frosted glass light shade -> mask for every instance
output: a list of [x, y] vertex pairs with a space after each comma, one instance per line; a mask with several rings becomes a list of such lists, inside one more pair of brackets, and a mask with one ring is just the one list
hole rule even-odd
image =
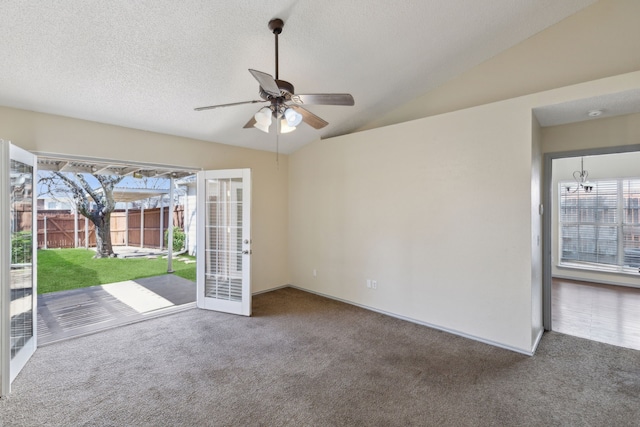
[[292, 127], [296, 127], [297, 126], [301, 123], [302, 119], [303, 118], [301, 114], [290, 108], [289, 108], [285, 110], [284, 115], [288, 125]]
[[269, 125], [267, 125], [256, 122], [254, 125], [254, 127], [266, 133], [269, 133]]
[[263, 108], [254, 115], [254, 119], [256, 120], [254, 127], [266, 133], [269, 133], [269, 128], [272, 122], [272, 114], [271, 110], [267, 108]]
[[285, 118], [281, 120], [280, 133], [282, 134], [289, 133], [295, 130], [297, 128], [294, 126], [290, 126]]

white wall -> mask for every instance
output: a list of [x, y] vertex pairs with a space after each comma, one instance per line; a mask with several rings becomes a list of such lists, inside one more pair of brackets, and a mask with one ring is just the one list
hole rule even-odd
[[86, 121], [58, 116], [0, 107], [0, 138], [11, 141], [16, 145], [33, 152], [43, 152], [127, 161], [152, 163], [191, 168], [214, 169], [252, 168], [252, 231], [253, 245], [252, 268], [252, 291], [257, 292], [285, 285], [290, 282], [288, 271], [287, 223], [288, 197], [288, 156], [280, 155], [279, 167], [273, 153], [247, 149]]
[[[588, 181], [613, 178], [640, 178], [640, 152], [625, 153], [591, 155], [557, 159], [553, 159], [553, 182], [556, 184], [560, 181], [570, 181], [575, 185], [575, 179], [572, 172], [580, 171], [582, 158], [584, 162], [584, 168], [588, 173]], [[553, 189], [557, 190], [557, 184]], [[637, 119], [640, 120], [640, 114]]]

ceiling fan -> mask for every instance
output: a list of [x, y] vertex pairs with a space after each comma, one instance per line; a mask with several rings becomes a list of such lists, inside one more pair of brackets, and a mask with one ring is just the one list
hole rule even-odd
[[269, 21], [268, 27], [275, 36], [275, 77], [263, 72], [251, 69], [248, 70], [259, 83], [259, 94], [262, 99], [224, 104], [195, 108], [195, 111], [200, 111], [245, 104], [262, 103], [269, 103], [269, 105], [262, 108], [245, 124], [243, 128], [250, 128], [254, 127], [268, 134], [273, 117], [280, 126], [279, 129], [280, 133], [287, 133], [293, 131], [302, 121], [316, 129], [320, 129], [328, 125], [326, 121], [307, 110], [302, 105], [333, 105], [354, 106], [354, 100], [351, 94], [295, 94], [293, 85], [289, 82], [279, 79], [278, 58], [278, 36], [282, 31], [284, 24], [283, 20], [277, 18]]

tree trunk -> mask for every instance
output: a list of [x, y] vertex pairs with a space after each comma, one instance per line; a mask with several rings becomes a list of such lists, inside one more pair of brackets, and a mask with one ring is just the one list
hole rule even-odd
[[113, 194], [114, 187], [125, 177], [123, 176], [94, 174], [93, 176], [100, 184], [102, 188], [101, 192], [93, 188], [81, 172], [68, 176], [64, 172], [53, 171], [54, 178], [50, 178], [42, 179], [38, 182], [48, 182], [49, 185], [57, 185], [54, 183], [59, 182], [70, 191], [76, 205], [77, 212], [89, 219], [95, 225], [96, 239], [96, 253], [95, 258], [115, 257], [112, 246], [110, 228], [110, 214], [115, 209], [116, 203]]
[[108, 213], [103, 216], [99, 215], [92, 216], [91, 220], [95, 224], [96, 240], [96, 253], [95, 258], [115, 257], [112, 246], [110, 228], [110, 213]]

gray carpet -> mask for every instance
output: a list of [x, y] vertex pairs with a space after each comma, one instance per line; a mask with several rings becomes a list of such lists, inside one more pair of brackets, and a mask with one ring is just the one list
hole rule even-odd
[[255, 296], [253, 317], [247, 318], [196, 309], [42, 347], [13, 384], [13, 393], [0, 401], [0, 425], [6, 426], [425, 426], [640, 425], [640, 352], [554, 333], [545, 333], [536, 356], [529, 357], [406, 322], [289, 288]]

